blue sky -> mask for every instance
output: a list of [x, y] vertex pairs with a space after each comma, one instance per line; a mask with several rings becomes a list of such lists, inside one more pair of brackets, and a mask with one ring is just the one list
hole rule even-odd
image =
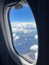
[[13, 8], [11, 9], [9, 15], [11, 23], [12, 22], [31, 22], [35, 21], [33, 14], [29, 6], [27, 5], [23, 5], [25, 6], [21, 9], [17, 9]]

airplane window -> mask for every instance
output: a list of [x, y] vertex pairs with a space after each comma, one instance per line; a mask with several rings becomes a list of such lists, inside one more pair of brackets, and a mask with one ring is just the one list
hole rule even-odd
[[[20, 5], [22, 4], [18, 4], [18, 6], [12, 6], [9, 13], [9, 18], [11, 26], [13, 39], [13, 45], [15, 49], [19, 54], [19, 56], [23, 64], [23, 65], [27, 65], [29, 64], [27, 63], [32, 63], [30, 64], [29, 65], [33, 64], [34, 63], [36, 63], [38, 55], [38, 37], [37, 28], [34, 16], [32, 12], [30, 7], [29, 7], [28, 3], [24, 4]], [[22, 5], [23, 5], [23, 6], [22, 7]]]

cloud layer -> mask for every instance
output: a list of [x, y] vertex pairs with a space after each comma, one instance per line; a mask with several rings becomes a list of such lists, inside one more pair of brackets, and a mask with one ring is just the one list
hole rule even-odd
[[[14, 42], [15, 41], [20, 39], [20, 36], [15, 33], [17, 33], [21, 32], [22, 33], [23, 32], [25, 34], [31, 33], [37, 31], [35, 22], [31, 22], [33, 23], [11, 23], [11, 24], [13, 35]], [[30, 51], [33, 51], [35, 56], [35, 59], [37, 59], [38, 53], [38, 45], [34, 45], [30, 47]], [[38, 40], [36, 39], [38, 39], [38, 35], [36, 34], [34, 37], [34, 39]], [[22, 42], [21, 42], [16, 45], [20, 45], [19, 46], [23, 44]], [[25, 37], [25, 41], [28, 41], [27, 37], [26, 39]], [[23, 40], [23, 39], [22, 38], [22, 40]]]
[[[11, 23], [11, 24], [13, 35], [14, 38], [17, 32], [23, 32], [24, 34], [31, 33], [38, 30], [36, 28], [36, 23], [35, 22], [25, 23], [21, 23], [23, 22], [19, 23]], [[35, 39], [37, 39], [38, 38], [36, 34]]]

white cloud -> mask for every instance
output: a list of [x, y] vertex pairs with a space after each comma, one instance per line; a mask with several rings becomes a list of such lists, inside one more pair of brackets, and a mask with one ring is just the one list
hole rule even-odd
[[18, 40], [19, 38], [20, 37], [16, 35], [16, 38], [15, 36], [14, 40]]
[[21, 22], [17, 23], [19, 22], [13, 23], [11, 23], [12, 28], [13, 27], [17, 27], [15, 26], [20, 27], [24, 27], [28, 25], [33, 25], [31, 26], [36, 27], [36, 25], [35, 21], [33, 22]]
[[36, 27], [36, 23], [34, 21], [32, 24], [35, 29]]
[[38, 35], [37, 34], [33, 37], [36, 39], [38, 39]]
[[28, 33], [28, 30], [23, 30], [24, 33]]
[[35, 58], [37, 61], [38, 53], [39, 52], [36, 52], [35, 54]]
[[30, 47], [30, 50], [35, 51], [33, 52], [35, 60], [37, 60], [38, 54], [38, 45], [34, 45]]
[[34, 30], [28, 30], [28, 32], [32, 32]]
[[13, 37], [15, 37], [16, 33], [13, 33]]
[[16, 32], [16, 28], [14, 26], [12, 29], [12, 32]]
[[38, 51], [38, 45], [34, 45], [30, 47], [30, 50], [35, 51], [35, 52]]
[[[11, 23], [12, 31], [13, 32], [21, 32], [28, 33], [29, 31], [29, 33], [35, 30], [34, 28], [36, 28], [36, 23], [34, 22], [28, 22], [26, 23], [20, 22], [18, 23]], [[31, 29], [27, 30], [29, 29], [25, 29], [28, 27], [29, 27], [29, 26], [33, 28], [33, 30]]]
[[19, 43], [16, 45], [22, 45], [24, 43]]
[[21, 32], [28, 33], [30, 33], [34, 30], [29, 30], [25, 29]]
[[18, 29], [17, 27], [17, 32], [22, 32], [23, 30], [23, 28]]

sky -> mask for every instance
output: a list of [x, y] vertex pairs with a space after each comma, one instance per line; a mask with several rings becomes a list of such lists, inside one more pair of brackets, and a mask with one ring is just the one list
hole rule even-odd
[[23, 8], [21, 9], [15, 9], [13, 6], [10, 11], [9, 16], [11, 22], [31, 22], [35, 21], [34, 16], [30, 7], [28, 6], [30, 5], [23, 5]]

